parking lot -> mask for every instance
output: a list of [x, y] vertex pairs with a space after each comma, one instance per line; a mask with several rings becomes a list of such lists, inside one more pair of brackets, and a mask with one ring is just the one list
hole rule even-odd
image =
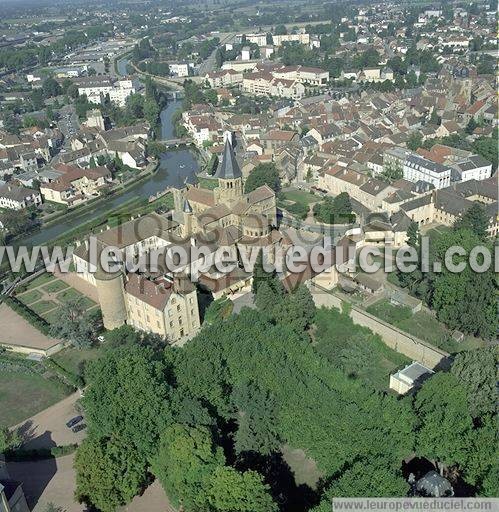
[[50, 448], [57, 446], [81, 443], [86, 434], [85, 430], [75, 433], [66, 426], [66, 422], [79, 414], [75, 408], [75, 404], [80, 395], [78, 391], [57, 403], [16, 426], [19, 430], [23, 438], [23, 449], [29, 449]]

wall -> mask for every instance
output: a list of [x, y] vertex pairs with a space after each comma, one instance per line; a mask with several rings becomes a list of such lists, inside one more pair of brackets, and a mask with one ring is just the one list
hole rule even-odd
[[[389, 324], [378, 318], [355, 306], [351, 306], [349, 314], [350, 318], [357, 324], [368, 328], [380, 336], [386, 345], [398, 352], [403, 354], [409, 358], [422, 364], [427, 367], [432, 369], [449, 356], [447, 352], [441, 350]], [[335, 307], [341, 310], [344, 303], [342, 299], [315, 284], [311, 284], [310, 289], [317, 307], [323, 306], [327, 308]]]

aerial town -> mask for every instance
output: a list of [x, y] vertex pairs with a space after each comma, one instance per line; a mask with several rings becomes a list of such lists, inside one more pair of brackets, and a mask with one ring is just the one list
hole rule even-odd
[[0, 512], [324, 512], [346, 508], [393, 510], [392, 506], [441, 510], [450, 499], [458, 509], [499, 510], [499, 471], [497, 409], [499, 306], [497, 241], [499, 233], [497, 0], [396, 2], [320, 0], [198, 1], [0, 0], [0, 280]]

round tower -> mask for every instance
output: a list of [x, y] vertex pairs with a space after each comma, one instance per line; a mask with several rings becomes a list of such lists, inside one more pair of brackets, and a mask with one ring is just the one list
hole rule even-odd
[[127, 319], [127, 314], [124, 293], [124, 277], [122, 272], [107, 273], [100, 269], [95, 272], [95, 278], [99, 301], [102, 313], [104, 327], [108, 330], [117, 328], [125, 324]]

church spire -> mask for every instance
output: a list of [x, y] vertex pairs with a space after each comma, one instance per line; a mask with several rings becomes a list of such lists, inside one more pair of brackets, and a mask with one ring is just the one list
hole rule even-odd
[[232, 147], [229, 137], [227, 137], [225, 143], [222, 162], [214, 176], [219, 179], [232, 180], [237, 179], [242, 177], [242, 174], [236, 159], [235, 153]]

